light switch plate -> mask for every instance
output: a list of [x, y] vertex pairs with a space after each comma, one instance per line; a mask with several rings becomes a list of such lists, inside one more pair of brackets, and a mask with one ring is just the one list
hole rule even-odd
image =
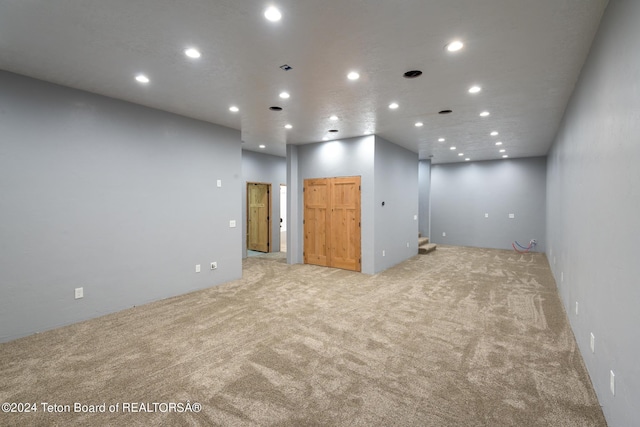
[[234, 220], [230, 220], [229, 223], [229, 227], [231, 228], [235, 228], [236, 226], [236, 221]]
[[515, 214], [511, 213], [510, 212], [509, 217], [510, 219], [514, 219], [515, 218]]
[[222, 182], [219, 178], [217, 181], [217, 187], [222, 187]]

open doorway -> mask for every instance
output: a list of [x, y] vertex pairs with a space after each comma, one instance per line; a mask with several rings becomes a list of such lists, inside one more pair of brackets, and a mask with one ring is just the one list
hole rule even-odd
[[280, 252], [286, 252], [287, 250], [286, 238], [287, 234], [287, 219], [286, 215], [287, 199], [287, 188], [285, 184], [280, 184]]
[[248, 251], [265, 252], [270, 252], [271, 244], [271, 184], [265, 183], [257, 183], [247, 182], [247, 247]]

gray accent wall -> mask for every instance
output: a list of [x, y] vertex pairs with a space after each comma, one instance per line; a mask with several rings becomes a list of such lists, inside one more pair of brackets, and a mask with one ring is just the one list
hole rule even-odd
[[431, 185], [431, 160], [419, 160], [419, 166], [418, 183], [419, 189], [419, 233], [425, 237], [430, 237], [430, 203], [431, 195], [430, 197]]
[[[576, 338], [609, 426], [620, 427], [638, 425], [640, 418], [640, 267], [638, 251], [640, 240], [640, 54], [640, 2], [611, 0], [608, 6], [548, 157], [547, 255]], [[615, 396], [610, 390], [610, 371], [615, 373]], [[595, 337], [594, 353], [590, 348], [590, 333]]]
[[374, 167], [375, 137], [372, 135], [342, 140], [303, 145], [297, 146], [298, 177], [298, 192], [299, 196], [296, 216], [288, 216], [291, 220], [300, 219], [294, 223], [301, 228], [299, 232], [293, 232], [290, 222], [288, 229], [300, 238], [299, 255], [302, 260], [302, 218], [304, 210], [303, 199], [303, 184], [305, 179], [347, 176], [361, 176], [361, 234], [362, 272], [370, 274], [375, 273], [374, 244]]
[[[241, 277], [241, 227], [230, 228], [230, 220], [241, 221], [241, 144], [239, 131], [0, 71], [0, 341], [6, 341], [149, 302], [220, 284]], [[74, 288], [84, 289], [84, 299], [74, 299]], [[212, 272], [209, 268], [211, 261], [218, 262], [218, 269]], [[201, 273], [195, 273], [195, 264], [201, 264]]]
[[280, 184], [286, 184], [286, 169], [287, 165], [286, 158], [246, 150], [242, 150], [242, 220], [242, 242], [243, 258], [247, 257], [247, 241], [246, 237], [247, 233], [247, 182], [254, 182], [271, 184], [271, 210], [270, 214], [271, 220], [271, 252], [280, 252]]
[[418, 154], [405, 149], [376, 135], [375, 140], [375, 177], [374, 204], [375, 212], [374, 216], [375, 244], [375, 272], [380, 272], [418, 254]]
[[[435, 243], [454, 245], [503, 249], [511, 249], [514, 241], [526, 246], [531, 239], [536, 239], [538, 244], [535, 250], [543, 253], [546, 246], [545, 237], [546, 187], [546, 159], [542, 157], [431, 165], [431, 231], [430, 240]], [[515, 218], [509, 218], [509, 214], [513, 214]]]

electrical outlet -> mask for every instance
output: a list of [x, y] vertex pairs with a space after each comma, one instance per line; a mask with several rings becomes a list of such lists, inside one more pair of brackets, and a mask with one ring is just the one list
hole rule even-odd
[[236, 226], [236, 221], [234, 220], [230, 220], [229, 223], [229, 227], [231, 228], [235, 228]]
[[211, 262], [210, 268], [212, 269], [210, 270], [214, 270], [217, 269], [217, 262]]
[[590, 348], [592, 353], [596, 352], [595, 351], [595, 337], [593, 333], [591, 333], [590, 336]]
[[515, 218], [515, 214], [511, 213], [507, 216], [511, 219], [514, 219]]
[[610, 372], [610, 390], [613, 396], [614, 395], [615, 397], [615, 374], [611, 369]]
[[196, 273], [200, 273], [201, 271], [201, 265], [199, 264], [195, 266], [195, 271]]
[[81, 288], [75, 288], [75, 291], [74, 296], [75, 294], [75, 299], [79, 299], [83, 298], [83, 287], [79, 287]]
[[486, 212], [484, 215], [485, 218], [488, 218], [489, 216], [488, 212], [487, 214]]

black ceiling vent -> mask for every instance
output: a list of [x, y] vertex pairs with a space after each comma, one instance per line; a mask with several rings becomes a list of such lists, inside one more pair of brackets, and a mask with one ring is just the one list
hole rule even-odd
[[272, 111], [282, 111], [283, 109], [282, 107], [276, 106], [272, 106], [268, 108]]
[[442, 110], [437, 113], [441, 114], [449, 114], [453, 112], [452, 110], [446, 109], [447, 110]]
[[335, 133], [339, 131], [336, 129], [332, 129], [327, 132], [330, 132]]
[[422, 71], [418, 70], [412, 70], [404, 73], [404, 77], [407, 78], [415, 78], [420, 76], [421, 74], [422, 76]]
[[285, 71], [288, 71], [292, 69], [292, 67], [287, 64], [284, 64], [279, 67], [280, 68]]

